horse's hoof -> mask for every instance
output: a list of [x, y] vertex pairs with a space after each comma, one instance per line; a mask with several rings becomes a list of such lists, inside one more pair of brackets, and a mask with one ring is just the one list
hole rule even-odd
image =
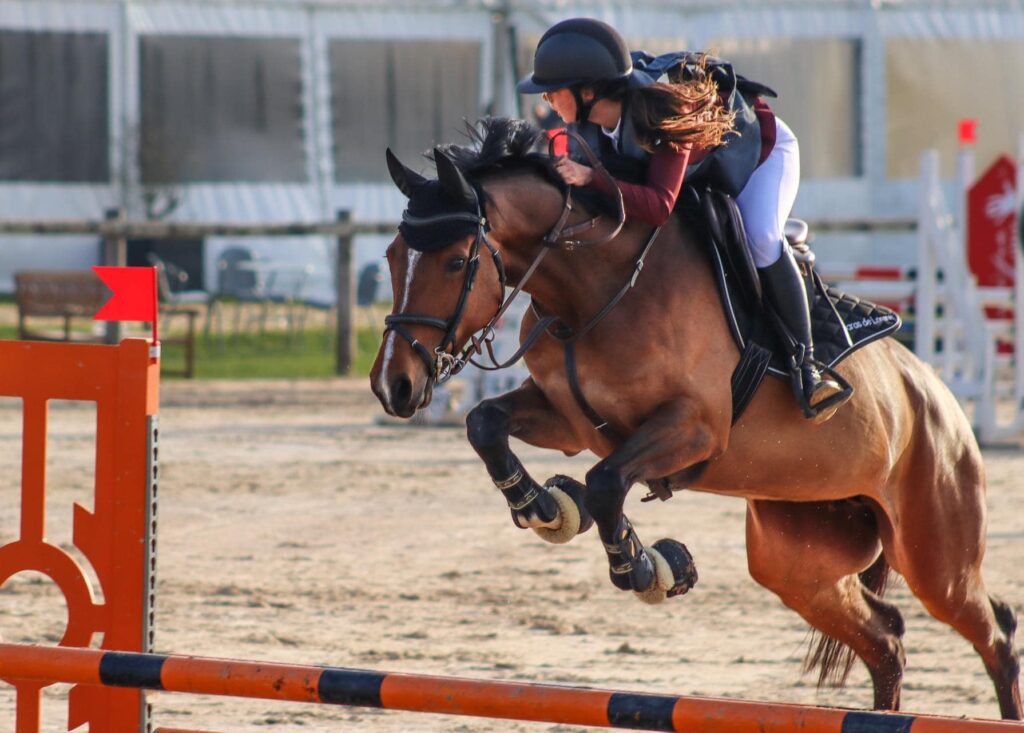
[[698, 577], [693, 559], [685, 545], [674, 540], [666, 538], [657, 541], [647, 551], [651, 557], [655, 568], [656, 580], [646, 591], [638, 591], [636, 594], [639, 599], [648, 604], [658, 604], [669, 598], [685, 594], [696, 584]]
[[565, 544], [577, 535], [585, 532], [593, 526], [593, 520], [583, 503], [584, 485], [567, 476], [557, 475], [546, 481], [544, 488], [557, 504], [562, 524], [556, 529], [544, 527], [533, 527], [534, 531], [544, 540], [556, 544]]
[[673, 582], [672, 569], [666, 559], [656, 548], [652, 547], [646, 550], [651, 560], [654, 571], [654, 576], [650, 587], [645, 590], [634, 590], [635, 596], [644, 603], [651, 605], [661, 604], [668, 597], [667, 592]]
[[584, 504], [585, 485], [568, 476], [562, 475], [555, 475], [547, 480], [544, 488], [556, 487], [572, 499], [580, 516], [580, 526], [578, 531], [579, 535], [586, 532], [594, 526], [594, 521]]
[[696, 585], [698, 578], [696, 567], [692, 556], [684, 544], [672, 539], [666, 538], [654, 542], [654, 546], [667, 562], [671, 569], [673, 581], [667, 592], [668, 597], [683, 595]]
[[546, 528], [555, 531], [562, 525], [559, 505], [555, 498], [545, 488], [538, 485], [529, 478], [529, 487], [513, 500], [506, 493], [506, 500], [509, 506], [513, 522], [519, 529], [528, 529]]
[[580, 531], [581, 517], [576, 505], [568, 494], [556, 487], [547, 487], [546, 490], [557, 504], [560, 523], [557, 528], [541, 527], [532, 527], [533, 531], [545, 541], [555, 544], [565, 544], [575, 537]]

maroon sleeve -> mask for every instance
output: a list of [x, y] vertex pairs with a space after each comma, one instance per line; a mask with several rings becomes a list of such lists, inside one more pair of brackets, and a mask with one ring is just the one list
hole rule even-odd
[[[665, 145], [656, 148], [649, 163], [646, 182], [642, 184], [632, 184], [615, 179], [622, 193], [627, 218], [639, 220], [655, 226], [660, 226], [668, 220], [674, 208], [683, 180], [689, 157], [689, 148], [680, 153]], [[612, 190], [605, 177], [595, 172], [591, 186], [607, 195], [612, 195]]]
[[775, 115], [767, 103], [762, 98], [758, 97], [755, 101], [753, 108], [758, 119], [761, 132], [762, 149], [758, 164], [759, 165], [765, 161], [773, 149], [776, 141], [776, 132]]

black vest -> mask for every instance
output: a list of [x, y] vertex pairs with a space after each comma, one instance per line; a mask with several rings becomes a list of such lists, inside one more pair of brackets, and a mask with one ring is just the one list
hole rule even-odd
[[[599, 125], [589, 122], [575, 125], [576, 129], [599, 158], [611, 175], [618, 179], [631, 183], [642, 183], [646, 181], [647, 168], [651, 155], [638, 146], [633, 123], [627, 114], [623, 114], [618, 149], [615, 148], [611, 139], [603, 133]], [[589, 163], [573, 141], [570, 150], [570, 157], [583, 163]]]

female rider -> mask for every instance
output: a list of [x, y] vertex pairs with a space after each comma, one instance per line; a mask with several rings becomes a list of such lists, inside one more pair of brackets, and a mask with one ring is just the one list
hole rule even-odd
[[[517, 84], [520, 93], [540, 93], [564, 122], [574, 127], [590, 144], [621, 189], [627, 216], [659, 227], [666, 222], [674, 209], [684, 178], [700, 179], [733, 195], [740, 210], [752, 255], [767, 293], [785, 327], [796, 341], [797, 382], [802, 390], [805, 416], [826, 418], [813, 408], [841, 391], [838, 383], [821, 375], [814, 360], [809, 311], [803, 282], [789, 246], [784, 245], [783, 227], [795, 200], [799, 181], [799, 149], [793, 133], [759, 97], [734, 93], [727, 98], [704, 69], [705, 57], [679, 54], [673, 60], [686, 58], [695, 73], [686, 81], [659, 84], [642, 68], [637, 68], [621, 36], [610, 26], [594, 19], [576, 18], [557, 23], [542, 36], [535, 53], [533, 72]], [[589, 167], [564, 156], [556, 162], [556, 170], [567, 184], [592, 187], [610, 194], [608, 183]], [[650, 57], [637, 55], [647, 68], [657, 71]]]

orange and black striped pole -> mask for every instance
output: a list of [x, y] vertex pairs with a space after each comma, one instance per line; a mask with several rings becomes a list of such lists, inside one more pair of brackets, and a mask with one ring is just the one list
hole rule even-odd
[[705, 733], [991, 733], [1024, 730], [1024, 725], [1004, 722], [850, 711], [785, 704], [649, 694], [539, 684], [475, 680], [461, 678], [194, 657], [116, 652], [79, 648], [0, 644], [0, 678], [125, 687], [190, 693], [383, 708], [400, 710], [642, 730]]

